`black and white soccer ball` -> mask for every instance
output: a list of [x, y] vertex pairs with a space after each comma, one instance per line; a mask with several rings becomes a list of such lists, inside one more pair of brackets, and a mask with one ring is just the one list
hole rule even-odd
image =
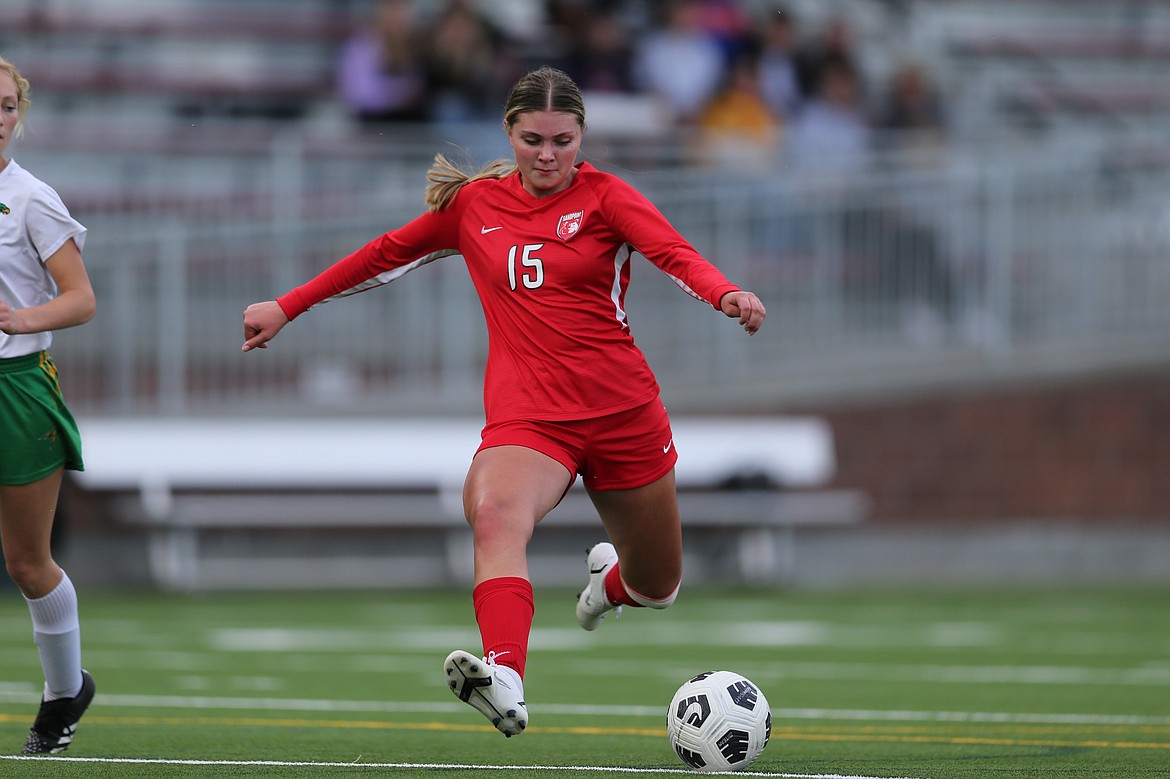
[[682, 761], [692, 768], [705, 772], [732, 771], [747, 768], [762, 752], [770, 738], [771, 714], [769, 705], [762, 691], [752, 682], [738, 673], [720, 670], [702, 673], [682, 684], [671, 701], [667, 716], [667, 732], [670, 743]]

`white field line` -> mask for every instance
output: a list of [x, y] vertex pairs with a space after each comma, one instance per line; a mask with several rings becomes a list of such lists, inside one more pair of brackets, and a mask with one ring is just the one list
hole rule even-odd
[[[1089, 687], [1170, 687], [1170, 666], [1105, 667], [1039, 665], [957, 665], [845, 662], [781, 661], [766, 663], [742, 663], [736, 669], [759, 683], [771, 680], [797, 679], [887, 681], [939, 684], [997, 684], [1055, 686], [1078, 685]], [[109, 668], [136, 668], [182, 672], [210, 671], [218, 668], [217, 661], [205, 654], [149, 651], [133, 653], [98, 650], [86, 652], [93, 664]], [[622, 675], [645, 677], [648, 673], [665, 678], [689, 678], [696, 670], [693, 666], [679, 667], [660, 663], [649, 669], [638, 663], [623, 666], [585, 660], [574, 664], [577, 673], [598, 675], [607, 678]], [[412, 655], [395, 654], [389, 655], [355, 654], [348, 662], [349, 668], [377, 673], [429, 673], [431, 659]], [[301, 659], [287, 654], [310, 650], [299, 647], [273, 646], [273, 672], [310, 670]], [[0, 650], [0, 658], [5, 664], [34, 666], [37, 657], [25, 650]], [[258, 651], [251, 644], [246, 649], [236, 646], [228, 651]]]
[[[278, 761], [181, 760], [115, 758], [42, 757], [0, 755], [3, 760], [50, 762], [64, 761], [80, 763], [166, 765], [247, 767], [251, 766], [288, 767], [372, 768], [446, 770], [549, 771], [565, 771], [611, 775], [616, 773], [635, 774], [674, 775], [692, 777], [697, 774], [691, 769], [636, 768], [609, 766], [486, 765], [482, 764], [412, 763], [312, 762]], [[739, 771], [733, 773], [721, 772], [706, 775], [726, 775], [744, 777], [764, 777], [772, 779], [913, 779], [908, 777], [873, 777], [857, 775], [788, 773]]]
[[[289, 711], [331, 713], [421, 713], [442, 714], [466, 711], [466, 705], [456, 702], [341, 701], [337, 700], [254, 697], [103, 694], [98, 693], [95, 704], [106, 707], [201, 710]], [[940, 722], [959, 722], [997, 724], [1128, 726], [1170, 726], [1170, 716], [1115, 715], [1097, 714], [935, 711], [805, 708], [772, 708], [774, 719], [823, 721]], [[541, 713], [572, 716], [621, 716], [665, 719], [665, 707], [623, 705], [587, 705], [546, 703], [538, 705]], [[0, 683], [0, 703], [14, 702], [25, 703], [38, 692], [28, 685]]]

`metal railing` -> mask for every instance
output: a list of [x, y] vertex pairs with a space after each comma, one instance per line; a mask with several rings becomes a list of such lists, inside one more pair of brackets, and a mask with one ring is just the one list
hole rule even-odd
[[[632, 329], [676, 409], [780, 408], [784, 403], [845, 393], [891, 391], [944, 382], [971, 382], [1050, 371], [1075, 371], [1167, 357], [1170, 331], [1170, 163], [1153, 143], [1094, 143], [1041, 149], [949, 149], [929, 167], [889, 163], [850, 178], [790, 173], [767, 156], [754, 171], [682, 166], [616, 170], [647, 194], [704, 255], [769, 305], [764, 331], [749, 339], [731, 322], [683, 295], [654, 267], [638, 257], [628, 300]], [[154, 168], [140, 158], [137, 180], [165, 179], [185, 193], [172, 204], [107, 207], [130, 182], [74, 211], [91, 228], [85, 257], [100, 303], [94, 322], [57, 334], [54, 349], [70, 404], [80, 413], [163, 414], [329, 412], [478, 412], [486, 340], [478, 302], [459, 257], [445, 259], [386, 287], [320, 307], [292, 325], [265, 351], [241, 355], [241, 313], [248, 303], [280, 294], [377, 235], [419, 214], [426, 157], [400, 154], [391, 159], [361, 154], [315, 156], [302, 140], [279, 137], [260, 154], [159, 157]], [[26, 165], [53, 181], [49, 158]]]

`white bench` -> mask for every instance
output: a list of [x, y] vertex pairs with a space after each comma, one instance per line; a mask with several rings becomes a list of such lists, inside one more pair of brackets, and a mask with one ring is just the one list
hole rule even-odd
[[[83, 492], [105, 495], [115, 519], [149, 530], [149, 567], [156, 584], [171, 589], [261, 586], [356, 586], [371, 578], [371, 560], [256, 559], [246, 561], [209, 559], [200, 546], [204, 533], [237, 531], [389, 531], [439, 534], [442, 544], [429, 544], [426, 583], [465, 582], [471, 578], [471, 534], [463, 520], [461, 484], [478, 442], [482, 421], [475, 419], [369, 419], [345, 418], [252, 421], [244, 418], [204, 419], [80, 419], [87, 470], [75, 475], [74, 482]], [[867, 502], [856, 492], [822, 489], [834, 472], [831, 432], [821, 419], [809, 418], [675, 418], [672, 423], [680, 458], [676, 471], [684, 530], [719, 534], [738, 574], [747, 580], [779, 581], [790, 567], [794, 529], [805, 526], [854, 524], [863, 518]], [[599, 540], [602, 527], [579, 481], [562, 502], [540, 525], [537, 538], [555, 531], [591, 529]], [[727, 489], [736, 480], [758, 484], [748, 489]]]

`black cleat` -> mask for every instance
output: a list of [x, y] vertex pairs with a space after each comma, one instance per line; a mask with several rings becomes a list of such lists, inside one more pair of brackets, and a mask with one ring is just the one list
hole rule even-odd
[[76, 731], [78, 723], [92, 701], [95, 693], [95, 684], [90, 674], [82, 669], [82, 688], [75, 697], [42, 702], [34, 724], [29, 733], [22, 752], [27, 755], [44, 754], [56, 754], [64, 751], [70, 746]]

